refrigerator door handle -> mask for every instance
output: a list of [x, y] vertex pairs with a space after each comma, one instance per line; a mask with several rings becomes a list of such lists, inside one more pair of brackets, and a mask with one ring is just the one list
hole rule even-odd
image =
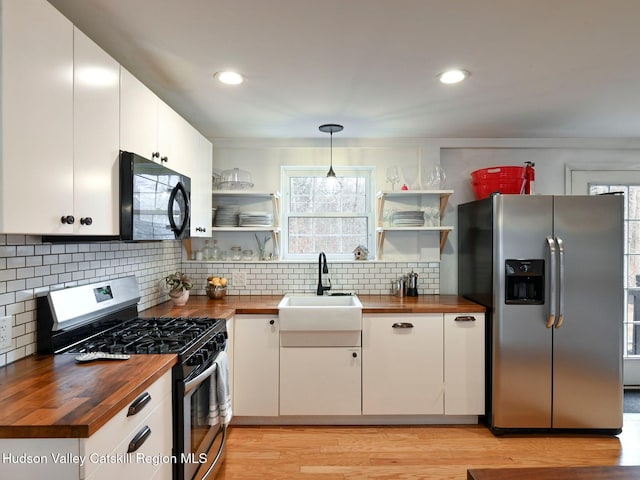
[[556, 303], [557, 281], [557, 274], [556, 243], [554, 239], [550, 237], [545, 237], [548, 244], [550, 256], [550, 264], [549, 268], [550, 274], [550, 283], [549, 306], [549, 315], [546, 324], [546, 328], [551, 328], [554, 326], [556, 318]]
[[563, 323], [564, 319], [564, 288], [565, 266], [565, 249], [563, 241], [561, 238], [556, 238], [556, 242], [558, 247], [559, 259], [559, 263], [558, 274], [559, 278], [558, 285], [558, 317], [555, 326], [556, 329], [561, 327]]

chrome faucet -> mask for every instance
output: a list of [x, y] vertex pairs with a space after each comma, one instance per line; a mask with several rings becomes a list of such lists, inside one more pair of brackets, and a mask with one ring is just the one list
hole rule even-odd
[[327, 278], [329, 285], [328, 287], [323, 286], [322, 278], [322, 274], [328, 274], [328, 268], [327, 263], [326, 256], [324, 252], [320, 252], [319, 256], [318, 265], [318, 278], [317, 295], [320, 296], [324, 295], [324, 292], [331, 289], [331, 281]]

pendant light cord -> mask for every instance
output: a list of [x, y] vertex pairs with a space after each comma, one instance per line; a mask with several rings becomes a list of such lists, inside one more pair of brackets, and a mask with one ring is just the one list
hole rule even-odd
[[342, 131], [344, 127], [338, 124], [324, 124], [319, 127], [319, 130], [325, 133], [330, 133], [330, 167], [329, 171], [327, 175], [329, 177], [336, 177], [335, 173], [332, 167], [332, 155], [333, 151], [332, 142], [333, 133]]

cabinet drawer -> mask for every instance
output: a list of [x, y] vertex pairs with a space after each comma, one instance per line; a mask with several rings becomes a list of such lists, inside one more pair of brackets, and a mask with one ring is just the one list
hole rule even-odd
[[152, 399], [139, 410], [137, 414], [133, 415], [128, 415], [129, 408], [134, 402], [124, 408], [95, 433], [90, 437], [88, 441], [95, 445], [110, 444], [115, 448], [115, 439], [128, 437], [132, 431], [136, 429], [147, 415], [163, 400], [166, 395], [170, 395], [172, 390], [171, 379], [171, 372], [169, 371], [136, 398], [141, 398], [146, 392]]
[[[129, 408], [134, 402], [122, 410], [94, 434], [84, 442], [84, 450], [83, 454], [87, 456], [87, 461], [85, 473], [87, 477], [102, 469], [105, 465], [90, 461], [90, 456], [121, 455], [126, 454], [129, 443], [145, 424], [151, 428], [152, 433], [138, 452], [148, 451], [150, 455], [157, 455], [162, 453], [170, 455], [172, 446], [172, 407], [171, 384], [171, 371], [169, 371], [137, 397], [140, 398], [146, 393], [152, 398], [136, 414], [128, 416]], [[166, 448], [156, 443], [168, 437], [168, 444]], [[114, 465], [110, 465], [110, 469], [106, 469], [111, 476]], [[113, 475], [109, 478], [118, 478]]]
[[[171, 478], [173, 465], [171, 461], [173, 434], [172, 415], [172, 399], [170, 393], [161, 400], [156, 401], [153, 409], [149, 410], [138, 426], [126, 436], [120, 434], [110, 439], [114, 443], [119, 442], [111, 451], [105, 452], [109, 447], [103, 443], [99, 446], [87, 441], [85, 451], [87, 462], [85, 476], [88, 480], [111, 480], [119, 478], [143, 479], [148, 478]], [[139, 448], [128, 456], [126, 455], [131, 441], [140, 433], [147, 430], [151, 431]], [[117, 459], [127, 459], [118, 464]], [[106, 448], [101, 452], [99, 447]]]

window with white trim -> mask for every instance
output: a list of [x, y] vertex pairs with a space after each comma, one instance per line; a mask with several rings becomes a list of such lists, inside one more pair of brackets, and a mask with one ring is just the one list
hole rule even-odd
[[624, 226], [625, 236], [624, 259], [624, 292], [625, 296], [624, 343], [624, 349], [623, 356], [628, 357], [640, 357], [640, 185], [629, 183], [609, 183], [600, 182], [588, 184], [589, 194], [594, 195], [616, 192], [624, 193]]
[[369, 250], [370, 258], [374, 257], [374, 235], [375, 231], [373, 185], [374, 167], [356, 167], [340, 168], [338, 180], [341, 186], [337, 192], [328, 188], [326, 176], [327, 167], [304, 167], [282, 166], [281, 170], [283, 201], [282, 236], [283, 242], [283, 259], [317, 259], [318, 253], [324, 251], [328, 257], [337, 260], [353, 259], [353, 251], [361, 244]]

